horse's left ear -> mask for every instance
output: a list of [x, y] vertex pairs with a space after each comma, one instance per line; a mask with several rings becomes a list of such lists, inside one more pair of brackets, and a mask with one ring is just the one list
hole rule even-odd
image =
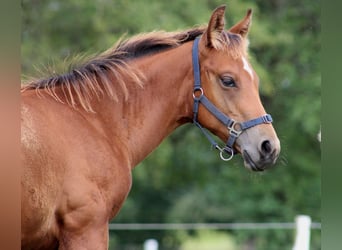
[[224, 16], [226, 7], [227, 6], [223, 5], [215, 9], [212, 14], [206, 31], [204, 32], [203, 37], [205, 44], [206, 47], [215, 48], [217, 48], [217, 43], [221, 36], [225, 28], [225, 18]]
[[233, 33], [239, 34], [244, 38], [247, 36], [252, 19], [252, 9], [248, 9], [246, 16], [239, 22], [229, 29], [230, 32]]

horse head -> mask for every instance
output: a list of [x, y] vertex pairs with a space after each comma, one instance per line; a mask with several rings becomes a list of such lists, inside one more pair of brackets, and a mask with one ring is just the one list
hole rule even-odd
[[[246, 16], [228, 30], [225, 29], [225, 6], [221, 6], [214, 11], [207, 27], [202, 36], [195, 40], [193, 50], [193, 62], [195, 83], [194, 92], [194, 122], [200, 126], [206, 127], [223, 141], [227, 141], [227, 145], [222, 149], [217, 146], [221, 152], [221, 158], [223, 152], [228, 154], [241, 153], [246, 167], [255, 171], [262, 171], [276, 162], [280, 151], [280, 143], [272, 124], [272, 117], [266, 113], [259, 96], [259, 78], [248, 59], [248, 33], [251, 25], [252, 11], [248, 10]], [[198, 66], [198, 76], [196, 76], [196, 59]]]

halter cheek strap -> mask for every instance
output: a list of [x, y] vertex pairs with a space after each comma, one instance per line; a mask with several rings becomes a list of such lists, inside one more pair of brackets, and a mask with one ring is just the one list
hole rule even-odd
[[[272, 123], [272, 118], [270, 114], [266, 114], [255, 119], [250, 120], [243, 122], [238, 122], [232, 119], [223, 113], [211, 102], [208, 99], [204, 94], [204, 92], [201, 86], [200, 69], [198, 50], [198, 46], [200, 38], [201, 37], [197, 37], [194, 41], [192, 52], [192, 57], [194, 77], [194, 82], [193, 97], [194, 101], [193, 112], [193, 123], [199, 128], [209, 141], [215, 149], [219, 149], [221, 160], [228, 161], [232, 159], [234, 155], [234, 151], [233, 147], [236, 140], [244, 130], [248, 129], [257, 125], [265, 123]], [[211, 136], [202, 126], [198, 121], [198, 112], [200, 103], [214, 116], [222, 123], [226, 126], [229, 132], [229, 136], [226, 144], [222, 149]]]

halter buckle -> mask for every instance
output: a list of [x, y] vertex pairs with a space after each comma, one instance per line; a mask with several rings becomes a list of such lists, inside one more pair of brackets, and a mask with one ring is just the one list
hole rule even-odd
[[263, 121], [263, 123], [269, 124], [267, 123], [272, 123], [272, 121], [273, 121], [271, 116], [266, 114], [267, 115], [264, 115], [261, 117]]
[[238, 137], [243, 131], [241, 123], [236, 121], [232, 121], [232, 123], [230, 123], [227, 127], [229, 131], [230, 135], [232, 135], [236, 137]]

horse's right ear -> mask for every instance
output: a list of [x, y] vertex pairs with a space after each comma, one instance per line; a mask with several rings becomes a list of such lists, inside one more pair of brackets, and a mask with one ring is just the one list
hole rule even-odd
[[240, 34], [243, 38], [247, 37], [248, 32], [251, 25], [252, 17], [252, 9], [248, 9], [246, 16], [239, 22], [229, 29], [229, 31], [233, 33]]
[[204, 42], [206, 47], [213, 48], [218, 48], [218, 42], [225, 28], [225, 18], [224, 16], [226, 7], [227, 6], [223, 5], [218, 7], [213, 11], [207, 29], [204, 33], [203, 36]]

